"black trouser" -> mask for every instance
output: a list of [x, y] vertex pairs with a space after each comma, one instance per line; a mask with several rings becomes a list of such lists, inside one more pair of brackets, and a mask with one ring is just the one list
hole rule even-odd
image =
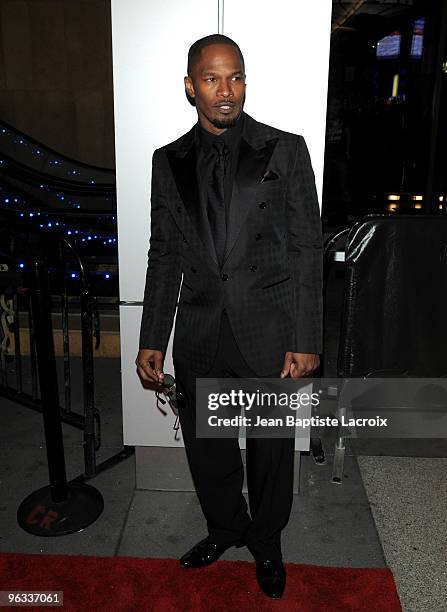
[[[206, 374], [197, 374], [189, 368], [188, 364], [174, 361], [177, 390], [184, 394], [185, 402], [179, 402], [179, 415], [187, 457], [198, 497], [207, 523], [209, 535], [213, 541], [219, 544], [231, 543], [243, 537], [254, 558], [259, 561], [269, 559], [282, 560], [280, 533], [288, 522], [293, 499], [294, 438], [261, 438], [247, 437], [246, 445], [247, 482], [251, 519], [248, 514], [246, 501], [242, 493], [244, 473], [238, 438], [196, 438], [195, 414], [196, 398], [196, 378], [241, 377], [258, 377], [247, 365], [238, 348], [225, 312], [222, 316], [218, 349], [213, 366]], [[277, 372], [272, 373], [268, 378], [278, 378], [283, 364], [279, 363]]]

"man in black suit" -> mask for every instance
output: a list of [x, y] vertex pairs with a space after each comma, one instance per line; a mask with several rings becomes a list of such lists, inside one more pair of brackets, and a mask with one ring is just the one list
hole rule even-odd
[[[237, 438], [208, 439], [195, 436], [195, 382], [197, 377], [298, 377], [310, 375], [318, 366], [322, 332], [322, 234], [314, 177], [304, 138], [257, 122], [243, 111], [245, 96], [245, 66], [238, 44], [223, 35], [211, 35], [194, 43], [188, 53], [188, 76], [184, 78], [187, 97], [196, 107], [199, 121], [190, 131], [172, 143], [156, 150], [153, 157], [151, 207], [151, 234], [137, 366], [142, 382], [163, 383], [163, 362], [177, 306], [177, 312], [173, 346], [173, 358], [177, 388], [185, 401], [179, 403], [179, 415], [188, 461], [209, 533], [179, 560], [184, 567], [202, 567], [218, 559], [228, 547], [246, 545], [254, 556], [259, 586], [269, 597], [281, 598], [287, 577], [282, 561], [280, 535], [289, 518], [292, 503], [294, 440], [290, 438], [247, 438], [247, 478], [251, 517], [242, 490], [244, 472]], [[266, 76], [266, 94], [276, 106], [274, 74]]]

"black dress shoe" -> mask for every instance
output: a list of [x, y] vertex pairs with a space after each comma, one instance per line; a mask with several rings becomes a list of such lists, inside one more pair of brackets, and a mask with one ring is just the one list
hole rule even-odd
[[240, 540], [224, 545], [219, 545], [211, 542], [209, 536], [198, 543], [189, 551], [180, 558], [180, 563], [183, 567], [196, 568], [207, 566], [215, 561], [228, 549], [233, 546], [240, 547], [244, 545], [244, 541]]
[[284, 591], [286, 580], [286, 572], [283, 563], [277, 560], [256, 561], [256, 573], [259, 586], [266, 595], [272, 598], [278, 599], [282, 597]]

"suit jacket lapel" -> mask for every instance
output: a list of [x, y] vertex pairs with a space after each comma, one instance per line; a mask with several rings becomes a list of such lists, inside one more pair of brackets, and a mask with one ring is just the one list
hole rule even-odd
[[[246, 114], [244, 128], [241, 140], [240, 148], [229, 213], [224, 261], [228, 258], [239, 236], [250, 209], [256, 201], [256, 191], [261, 183], [261, 179], [268, 165], [279, 138], [265, 139], [265, 132], [260, 125]], [[182, 139], [176, 146], [165, 150], [177, 188], [193, 227], [196, 231], [206, 251], [210, 255], [216, 266], [219, 266], [212, 235], [207, 216], [206, 209], [202, 206], [199, 191], [196, 172], [196, 153], [194, 143], [194, 127]]]
[[178, 191], [183, 202], [188, 215], [206, 250], [217, 264], [218, 262], [213, 239], [207, 216], [206, 211], [201, 204], [196, 172], [196, 152], [194, 144], [194, 128], [185, 135], [184, 141], [179, 149], [167, 149], [167, 155], [168, 159]]
[[250, 209], [256, 200], [256, 191], [261, 183], [261, 179], [267, 167], [279, 138], [273, 138], [267, 141], [261, 140], [261, 147], [257, 144], [253, 134], [256, 124], [252, 118], [246, 115], [247, 124], [242, 136], [236, 173], [233, 189], [229, 213], [224, 261], [228, 258], [241, 231]]

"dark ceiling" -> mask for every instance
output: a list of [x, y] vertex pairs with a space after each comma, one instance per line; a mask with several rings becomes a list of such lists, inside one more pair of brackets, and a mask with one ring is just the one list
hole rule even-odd
[[394, 18], [405, 12], [414, 8], [416, 4], [421, 4], [414, 0], [333, 0], [332, 25], [333, 32], [336, 29], [349, 27], [352, 23], [359, 15], [366, 14], [373, 15], [377, 17]]

